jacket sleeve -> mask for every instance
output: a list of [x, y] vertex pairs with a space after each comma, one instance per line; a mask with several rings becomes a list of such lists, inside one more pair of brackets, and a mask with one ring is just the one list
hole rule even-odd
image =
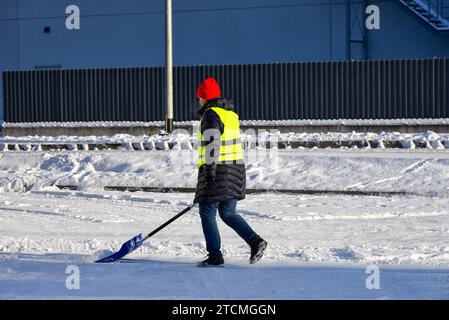
[[220, 150], [220, 146], [221, 136], [224, 130], [223, 124], [216, 112], [210, 109], [204, 113], [201, 123], [201, 132], [204, 138], [204, 143], [206, 147], [205, 159], [206, 163], [205, 167], [206, 173], [206, 177], [215, 178], [216, 172], [216, 167], [218, 160]]

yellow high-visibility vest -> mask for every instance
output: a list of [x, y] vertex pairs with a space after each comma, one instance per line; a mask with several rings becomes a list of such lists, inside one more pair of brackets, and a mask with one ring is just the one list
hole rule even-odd
[[[219, 149], [218, 163], [232, 163], [238, 160], [243, 160], [243, 152], [240, 135], [239, 117], [235, 112], [217, 107], [212, 107], [211, 109], [216, 112], [223, 124], [224, 130], [221, 135], [221, 139]], [[197, 168], [199, 168], [206, 163], [206, 151], [207, 149], [206, 142], [202, 133], [201, 132], [201, 124], [198, 130], [197, 138], [198, 144], [198, 161]], [[210, 152], [210, 147], [208, 151]]]

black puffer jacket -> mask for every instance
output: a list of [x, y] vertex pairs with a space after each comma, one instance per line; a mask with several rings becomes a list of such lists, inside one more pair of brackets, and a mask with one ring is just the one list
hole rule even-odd
[[[200, 167], [198, 171], [198, 180], [194, 202], [220, 202], [232, 199], [240, 200], [245, 198], [246, 182], [246, 174], [244, 162], [239, 160], [239, 163], [227, 164], [205, 164]], [[201, 127], [202, 134], [209, 129], [217, 129], [222, 134], [224, 131], [224, 126], [217, 113], [210, 109], [213, 107], [219, 107], [228, 110], [234, 110], [234, 106], [232, 102], [222, 98], [211, 100], [203, 107], [199, 111], [200, 116], [202, 116]], [[211, 177], [215, 180], [216, 188], [212, 189], [207, 186], [207, 176]]]

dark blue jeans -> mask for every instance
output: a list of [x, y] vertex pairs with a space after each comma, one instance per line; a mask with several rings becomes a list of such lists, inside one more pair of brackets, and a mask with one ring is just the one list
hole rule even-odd
[[205, 237], [207, 250], [210, 255], [221, 255], [221, 241], [216, 219], [216, 215], [217, 209], [222, 220], [238, 234], [243, 239], [247, 242], [257, 235], [248, 224], [241, 216], [237, 214], [236, 209], [237, 200], [233, 199], [222, 202], [199, 202], [199, 211], [201, 219], [203, 232]]

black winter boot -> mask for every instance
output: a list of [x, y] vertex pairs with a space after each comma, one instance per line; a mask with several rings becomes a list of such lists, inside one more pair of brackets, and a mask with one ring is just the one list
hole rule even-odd
[[211, 255], [209, 254], [208, 258], [205, 260], [201, 261], [197, 263], [197, 267], [216, 267], [223, 266], [224, 262], [223, 256], [221, 254], [219, 255]]
[[249, 243], [251, 250], [251, 254], [250, 261], [249, 259], [250, 264], [254, 264], [262, 258], [264, 251], [265, 250], [267, 246], [267, 242], [257, 235], [252, 239], [249, 242]]

